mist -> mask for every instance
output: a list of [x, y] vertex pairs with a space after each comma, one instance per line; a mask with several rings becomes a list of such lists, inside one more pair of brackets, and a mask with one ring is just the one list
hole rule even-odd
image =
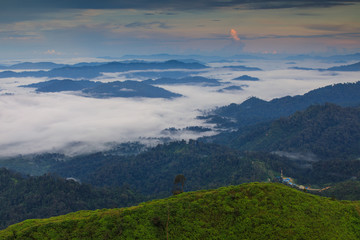
[[[158, 85], [164, 89], [184, 95], [182, 97], [171, 99], [123, 98], [97, 99], [79, 96], [71, 92], [49, 93], [36, 93], [34, 89], [18, 87], [27, 84], [49, 80], [45, 78], [14, 78], [0, 79], [0, 136], [0, 156], [9, 156], [42, 152], [61, 152], [67, 154], [76, 154], [104, 150], [111, 141], [117, 143], [169, 136], [160, 134], [162, 130], [172, 127], [183, 129], [188, 126], [199, 126], [212, 127], [195, 118], [203, 111], [232, 103], [240, 103], [253, 95], [266, 100], [291, 95], [303, 94], [313, 89], [336, 83], [355, 82], [359, 80], [356, 72], [340, 72], [336, 74], [327, 72], [281, 69], [273, 67], [263, 71], [237, 71], [223, 68], [219, 65], [214, 64], [215, 67], [198, 75], [219, 79], [223, 86], [209, 87], [198, 85]], [[188, 132], [183, 132], [178, 135], [170, 136], [176, 139], [193, 139], [205, 134], [209, 135], [215, 132], [210, 132], [199, 134]], [[94, 80], [106, 82], [126, 79], [120, 76], [125, 73], [106, 75]], [[237, 81], [233, 79], [244, 74], [261, 79], [258, 81]], [[217, 91], [228, 86], [242, 86], [243, 90], [229, 91]]]

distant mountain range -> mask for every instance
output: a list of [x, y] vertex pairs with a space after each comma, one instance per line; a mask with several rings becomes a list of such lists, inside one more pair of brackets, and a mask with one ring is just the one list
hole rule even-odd
[[24, 87], [36, 88], [36, 92], [50, 92], [73, 91], [80, 91], [80, 95], [88, 97], [99, 98], [126, 97], [124, 98], [135, 97], [160, 98], [169, 98], [180, 97], [180, 94], [173, 93], [162, 88], [156, 87], [142, 82], [134, 81], [126, 81], [122, 82], [118, 81], [106, 83], [97, 82], [86, 80], [75, 81], [75, 80], [66, 79], [64, 80], [53, 80], [21, 86]]
[[262, 71], [262, 69], [255, 67], [242, 66], [240, 65], [237, 65], [233, 66], [225, 66], [222, 68], [227, 68], [238, 71]]
[[358, 62], [353, 64], [347, 65], [337, 66], [329, 68], [326, 70], [333, 71], [360, 71], [360, 62]]
[[360, 59], [360, 53], [357, 53], [353, 54], [342, 55], [324, 56], [318, 56], [304, 55], [300, 55], [290, 56], [285, 59], [290, 60], [298, 60], [302, 61], [306, 60], [313, 59], [324, 62], [329, 63], [344, 63], [350, 61], [359, 61]]
[[146, 80], [149, 79], [168, 78], [182, 78], [187, 77], [191, 75], [195, 75], [200, 73], [200, 71], [188, 71], [190, 70], [182, 71], [173, 71], [169, 70], [171, 71], [139, 71], [135, 72], [127, 73], [124, 75], [125, 77], [131, 79], [131, 78], [142, 79]]
[[194, 76], [194, 77], [174, 78], [161, 78], [154, 80], [148, 79], [150, 80], [141, 81], [144, 83], [158, 85], [169, 85], [178, 84], [195, 85], [212, 86], [220, 86], [221, 84], [222, 83], [215, 79], [212, 79], [199, 76]]
[[82, 90], [86, 88], [91, 88], [101, 84], [103, 83], [86, 80], [81, 80], [77, 81], [68, 79], [60, 80], [55, 79], [53, 80], [26, 85], [19, 86], [21, 87], [34, 88], [36, 88], [37, 93], [38, 92], [51, 92], [72, 91], [78, 91]]
[[83, 94], [88, 97], [101, 98], [124, 97], [126, 98], [133, 97], [160, 98], [170, 98], [181, 97], [182, 95], [170, 92], [162, 88], [149, 85], [141, 82], [133, 81], [126, 81], [122, 82], [116, 81], [117, 82], [103, 83], [98, 85], [92, 88], [87, 88], [82, 90]]
[[204, 69], [208, 67], [197, 62], [191, 63], [186, 63], [174, 60], [170, 60], [163, 62], [113, 62], [101, 64], [95, 63], [97, 64], [85, 63], [72, 66], [68, 66], [57, 68], [52, 69], [48, 71], [32, 71], [18, 72], [8, 71], [0, 72], [0, 78], [19, 77], [47, 77], [52, 78], [61, 77], [66, 78], [87, 79], [94, 78], [100, 76], [105, 72], [121, 72], [133, 70], [150, 70], [157, 69], [161, 70], [166, 69]]
[[360, 71], [360, 62], [357, 62], [357, 63], [346, 65], [336, 66], [325, 69], [321, 68], [315, 68], [297, 67], [290, 67], [290, 69], [301, 70], [309, 70], [326, 71]]
[[22, 62], [24, 63], [20, 63], [8, 66], [0, 66], [0, 69], [49, 69], [58, 68], [66, 66], [65, 64], [58, 64], [51, 62], [39, 62], [35, 63], [29, 62]]

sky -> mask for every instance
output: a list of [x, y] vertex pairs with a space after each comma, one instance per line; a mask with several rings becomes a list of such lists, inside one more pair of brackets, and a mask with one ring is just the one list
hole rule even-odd
[[347, 1], [333, 0], [304, 1], [286, 0], [271, 1], [261, 0], [185, 0], [181, 1], [169, 0], [127, 0], [123, 1], [107, 0], [0, 0], [0, 44], [1, 60], [12, 59], [33, 59], [120, 56], [131, 54], [156, 54], [160, 53], [181, 54], [197, 54], [226, 56], [238, 54], [333, 54], [352, 54], [360, 51], [360, 0]]

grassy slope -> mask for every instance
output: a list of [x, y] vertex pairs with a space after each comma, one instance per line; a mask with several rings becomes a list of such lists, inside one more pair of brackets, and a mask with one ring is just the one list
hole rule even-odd
[[128, 208], [91, 211], [81, 211], [62, 216], [39, 220], [28, 220], [12, 226], [0, 232], [0, 239], [125, 239], [166, 239], [167, 232], [170, 239], [360, 239], [360, 203], [356, 202], [337, 201], [304, 193], [279, 184], [261, 183], [252, 183], [235, 186], [225, 187], [214, 190], [185, 193], [165, 199], [152, 201]]

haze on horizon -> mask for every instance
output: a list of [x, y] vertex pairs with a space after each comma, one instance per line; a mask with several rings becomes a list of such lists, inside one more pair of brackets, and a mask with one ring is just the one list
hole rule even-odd
[[352, 54], [360, 51], [360, 0], [342, 1], [338, 0], [302, 1], [279, 0], [275, 1], [259, 0], [255, 1], [239, 0], [224, 1], [220, 0], [180, 1], [145, 0], [121, 1], [101, 1], [67, 0], [60, 1], [46, 0], [2, 0], [0, 11], [0, 44], [1, 60], [68, 58], [109, 56], [118, 57], [127, 54], [153, 54], [158, 53], [181, 54], [201, 54], [227, 56], [237, 54], [255, 53], [270, 54]]

